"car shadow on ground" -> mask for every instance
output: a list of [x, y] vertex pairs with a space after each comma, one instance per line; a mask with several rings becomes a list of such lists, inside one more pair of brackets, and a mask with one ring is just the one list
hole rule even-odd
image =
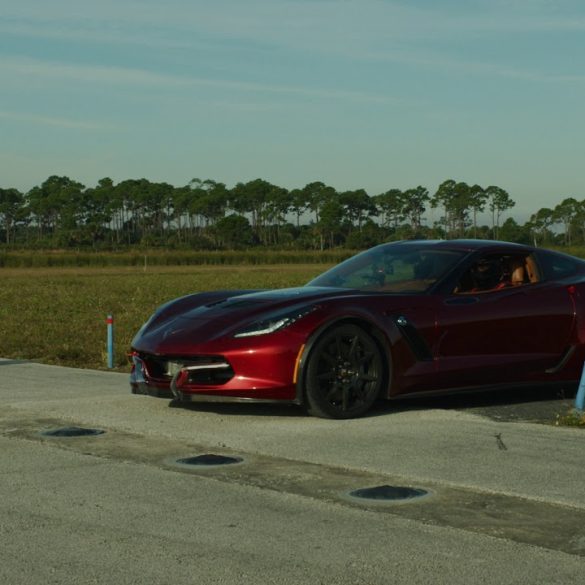
[[558, 416], [564, 416], [573, 408], [576, 391], [574, 386], [547, 385], [516, 388], [511, 388], [477, 392], [469, 392], [441, 396], [402, 398], [378, 405], [375, 414], [382, 415], [398, 411], [429, 409], [440, 409], [461, 411], [486, 417], [496, 421], [509, 422], [532, 422], [546, 424], [555, 424]]
[[267, 403], [256, 403], [252, 402], [232, 403], [204, 402], [190, 402], [182, 403], [176, 400], [171, 400], [169, 404], [169, 408], [179, 408], [196, 411], [214, 413], [221, 415], [231, 416], [272, 417], [303, 417], [308, 415], [302, 406], [291, 404]]
[[[366, 414], [364, 418], [384, 416], [391, 416], [396, 413], [417, 410], [439, 409], [461, 411], [486, 417], [493, 420], [505, 422], [532, 422], [546, 424], [554, 424], [559, 415], [566, 415], [573, 407], [577, 388], [565, 386], [534, 386], [519, 388], [437, 396], [411, 397], [379, 402]], [[295, 405], [262, 403], [180, 403], [174, 400], [169, 403], [169, 408], [181, 408], [189, 410], [214, 413], [227, 416], [274, 417], [308, 417], [305, 408]]]

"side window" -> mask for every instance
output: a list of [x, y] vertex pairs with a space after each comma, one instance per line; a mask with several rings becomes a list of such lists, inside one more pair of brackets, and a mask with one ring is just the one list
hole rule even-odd
[[554, 280], [568, 277], [576, 273], [582, 265], [582, 261], [562, 254], [546, 251], [540, 251], [539, 254], [544, 273], [544, 277], [548, 280]]
[[537, 282], [541, 280], [537, 264], [532, 254], [491, 254], [479, 258], [462, 276], [453, 293], [460, 294], [472, 294], [496, 291], [507, 288], [521, 286]]
[[392, 263], [386, 263], [381, 255], [376, 261], [360, 268], [346, 278], [345, 285], [352, 288], [365, 289], [381, 289], [386, 285], [390, 286], [395, 283], [412, 280], [415, 276], [414, 273], [414, 266], [412, 262], [407, 262], [400, 258], [394, 259]]

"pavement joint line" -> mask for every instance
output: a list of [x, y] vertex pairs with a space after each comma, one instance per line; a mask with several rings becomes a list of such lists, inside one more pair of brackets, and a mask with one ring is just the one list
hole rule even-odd
[[[161, 437], [145, 436], [107, 428], [105, 434], [91, 437], [45, 438], [39, 433], [45, 428], [77, 424], [73, 421], [35, 418], [0, 420], [0, 436], [42, 443], [52, 448], [63, 449], [106, 460], [141, 464], [218, 481], [297, 495], [375, 513], [391, 514], [430, 525], [454, 528], [585, 557], [585, 509], [487, 491], [481, 491], [429, 481], [416, 481], [403, 477], [231, 450], [221, 446], [202, 445]], [[357, 500], [348, 495], [352, 490], [385, 484], [426, 489], [430, 493], [427, 497], [409, 501], [385, 502]], [[186, 468], [175, 464], [177, 459], [210, 452], [243, 458], [243, 463], [236, 465]]]

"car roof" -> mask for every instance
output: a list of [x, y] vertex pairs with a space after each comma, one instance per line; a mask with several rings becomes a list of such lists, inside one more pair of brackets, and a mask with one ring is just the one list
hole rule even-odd
[[495, 240], [467, 239], [455, 239], [451, 240], [405, 240], [393, 242], [385, 245], [394, 245], [417, 248], [426, 247], [439, 249], [469, 251], [468, 252], [485, 249], [496, 248], [505, 248], [519, 250], [533, 250], [532, 247], [521, 244], [507, 242]]

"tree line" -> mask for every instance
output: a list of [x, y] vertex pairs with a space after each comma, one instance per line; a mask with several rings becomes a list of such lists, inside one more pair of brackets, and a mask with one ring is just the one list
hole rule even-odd
[[[372, 196], [363, 189], [341, 191], [318, 181], [290, 190], [261, 179], [238, 183], [231, 189], [219, 181], [194, 179], [184, 186], [177, 187], [144, 179], [128, 179], [115, 184], [110, 178], [102, 178], [95, 187], [88, 187], [65, 176], [52, 176], [25, 193], [13, 188], [0, 188], [0, 240], [5, 248], [78, 248], [115, 249], [132, 246], [188, 247], [194, 249], [235, 249], [259, 246], [305, 249], [324, 249], [342, 246], [357, 249], [396, 239], [472, 237], [527, 242], [574, 244], [585, 241], [585, 203], [569, 197], [554, 208], [539, 209], [525, 225], [518, 225], [511, 217], [502, 222], [503, 216], [516, 204], [507, 192], [499, 186], [483, 187], [449, 179], [440, 184], [432, 195], [423, 185], [404, 190], [394, 188]], [[485, 213], [490, 217], [489, 225], [478, 225], [478, 216]]]

